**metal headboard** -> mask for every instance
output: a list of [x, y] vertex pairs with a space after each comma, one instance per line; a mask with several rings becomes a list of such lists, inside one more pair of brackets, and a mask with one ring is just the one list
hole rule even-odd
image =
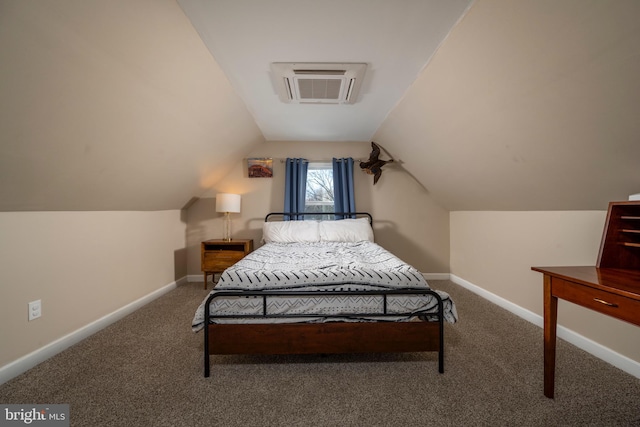
[[[367, 212], [351, 212], [347, 213], [343, 212], [303, 212], [299, 213], [289, 212], [273, 212], [266, 215], [265, 222], [267, 222], [273, 217], [277, 217], [288, 218], [291, 220], [304, 220], [304, 217], [309, 216], [331, 216], [334, 220], [338, 220], [346, 218], [366, 217], [371, 225], [373, 220], [371, 214]], [[337, 218], [342, 217], [344, 218]]]

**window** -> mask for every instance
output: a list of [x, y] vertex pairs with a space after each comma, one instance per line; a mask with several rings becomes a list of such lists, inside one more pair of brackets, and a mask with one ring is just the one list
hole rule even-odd
[[331, 162], [310, 162], [308, 166], [306, 187], [305, 212], [332, 212], [335, 210], [334, 205], [333, 167]]

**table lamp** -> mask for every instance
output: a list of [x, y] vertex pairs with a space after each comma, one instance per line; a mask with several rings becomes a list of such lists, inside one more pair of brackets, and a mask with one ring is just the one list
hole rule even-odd
[[220, 193], [216, 197], [216, 212], [220, 212], [225, 213], [223, 239], [225, 241], [231, 241], [231, 226], [230, 213], [240, 213], [241, 200], [241, 196], [236, 194]]

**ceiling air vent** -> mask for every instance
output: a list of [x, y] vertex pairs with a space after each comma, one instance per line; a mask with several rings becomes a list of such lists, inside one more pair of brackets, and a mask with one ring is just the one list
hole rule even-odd
[[271, 67], [278, 94], [283, 102], [290, 103], [351, 104], [356, 102], [358, 91], [361, 85], [366, 68], [366, 64], [362, 63], [272, 63]]

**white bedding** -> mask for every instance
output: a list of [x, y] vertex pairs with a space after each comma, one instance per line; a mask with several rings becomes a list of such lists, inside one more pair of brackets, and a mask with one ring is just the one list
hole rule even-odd
[[[267, 323], [290, 322], [358, 321], [384, 320], [389, 321], [409, 320], [416, 316], [407, 315], [381, 318], [374, 315], [357, 317], [345, 316], [354, 313], [382, 313], [383, 300], [382, 296], [340, 296], [322, 295], [322, 291], [335, 290], [391, 290], [404, 289], [421, 290], [430, 288], [421, 273], [375, 243], [369, 241], [353, 242], [268, 243], [254, 251], [223, 273], [212, 293], [223, 291], [257, 291], [264, 290], [287, 291], [309, 290], [318, 291], [318, 296], [308, 297], [280, 297], [268, 299], [267, 307], [270, 314], [303, 314], [309, 317], [287, 318], [211, 319], [217, 323]], [[437, 310], [437, 299], [431, 295], [389, 295], [387, 299], [387, 313], [432, 312]], [[262, 314], [263, 302], [261, 297], [234, 297], [214, 300], [211, 304], [211, 313], [230, 315]], [[448, 294], [436, 290], [444, 301], [444, 320], [453, 323], [458, 319], [455, 306]], [[203, 327], [205, 299], [197, 310], [192, 323], [195, 332]]]

